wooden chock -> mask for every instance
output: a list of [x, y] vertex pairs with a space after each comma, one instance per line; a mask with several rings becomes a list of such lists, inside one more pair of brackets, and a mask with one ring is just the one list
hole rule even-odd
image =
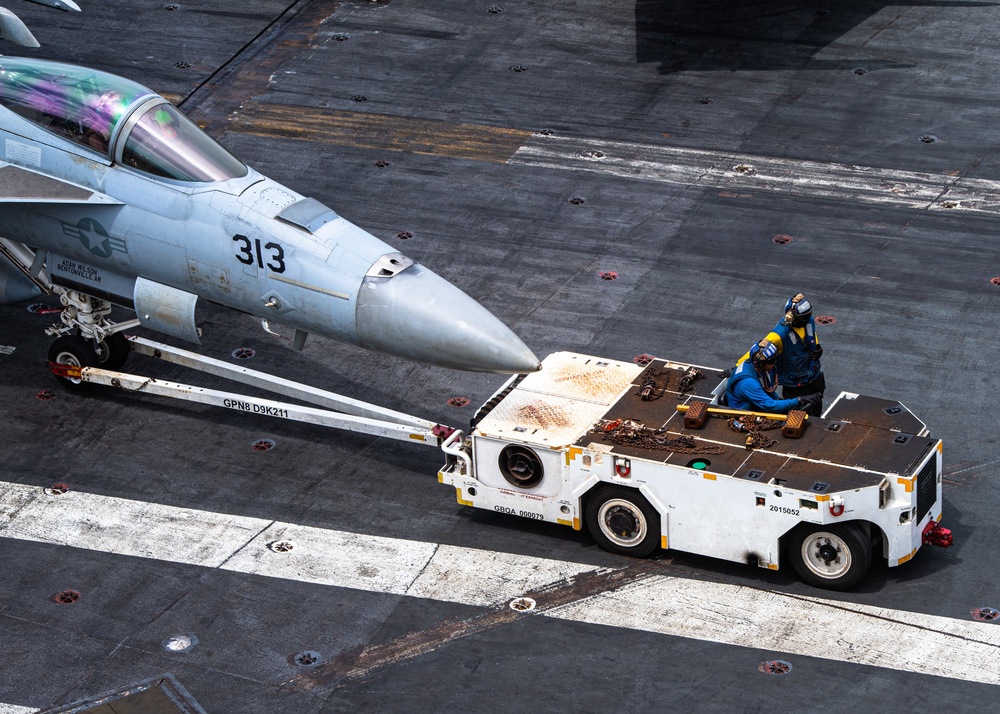
[[782, 435], [787, 438], [801, 438], [808, 423], [808, 416], [806, 412], [798, 410], [792, 410], [787, 415], [785, 422], [781, 428]]
[[690, 429], [700, 429], [705, 423], [709, 415], [708, 403], [703, 401], [695, 400], [689, 404], [684, 417], [684, 427]]

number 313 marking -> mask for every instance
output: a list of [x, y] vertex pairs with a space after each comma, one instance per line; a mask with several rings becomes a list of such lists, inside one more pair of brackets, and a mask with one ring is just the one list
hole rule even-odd
[[262, 246], [259, 238], [252, 241], [245, 235], [237, 234], [233, 236], [233, 241], [238, 243], [239, 247], [236, 256], [237, 260], [246, 266], [255, 264], [261, 268], [266, 267], [276, 274], [285, 272], [284, 249], [280, 244], [273, 242], [263, 243], [263, 251], [269, 251], [266, 264], [262, 252]]

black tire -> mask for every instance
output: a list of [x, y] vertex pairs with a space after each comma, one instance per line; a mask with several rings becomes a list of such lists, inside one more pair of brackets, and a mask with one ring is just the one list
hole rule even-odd
[[788, 541], [788, 554], [793, 568], [803, 581], [816, 587], [832, 590], [845, 590], [857, 584], [867, 573], [871, 564], [873, 551], [872, 540], [862, 525], [855, 522], [841, 524], [821, 525], [802, 525], [793, 532]]
[[[92, 342], [76, 335], [63, 335], [54, 340], [49, 349], [48, 358], [50, 362], [83, 367], [99, 367], [99, 359]], [[57, 376], [58, 380], [68, 389], [72, 391], [83, 391], [88, 389], [91, 385], [78, 379], [72, 379]]]
[[585, 515], [588, 531], [602, 549], [613, 553], [641, 558], [651, 555], [660, 546], [661, 516], [636, 489], [617, 487], [606, 487], [591, 496], [587, 504]]
[[106, 340], [95, 343], [91, 343], [98, 358], [100, 368], [112, 371], [119, 371], [125, 364], [131, 352], [131, 347], [124, 334], [119, 332], [111, 334]]

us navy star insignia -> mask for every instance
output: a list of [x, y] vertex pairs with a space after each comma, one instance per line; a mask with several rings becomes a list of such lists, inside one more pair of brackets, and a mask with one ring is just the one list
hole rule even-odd
[[121, 239], [111, 237], [103, 226], [97, 221], [88, 217], [79, 220], [76, 224], [61, 222], [64, 234], [77, 240], [94, 255], [107, 259], [115, 251], [127, 253], [126, 243]]

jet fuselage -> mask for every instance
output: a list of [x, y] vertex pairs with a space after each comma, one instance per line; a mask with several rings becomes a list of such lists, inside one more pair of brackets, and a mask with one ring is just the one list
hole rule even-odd
[[520, 372], [537, 369], [537, 359], [506, 326], [463, 292], [314, 199], [304, 197], [239, 162], [167, 102], [142, 86], [95, 70], [34, 60], [0, 58], [0, 235], [46, 253], [46, 267], [53, 283], [135, 309], [143, 325], [197, 342], [193, 302], [201, 298], [284, 325], [415, 360], [475, 371]]

